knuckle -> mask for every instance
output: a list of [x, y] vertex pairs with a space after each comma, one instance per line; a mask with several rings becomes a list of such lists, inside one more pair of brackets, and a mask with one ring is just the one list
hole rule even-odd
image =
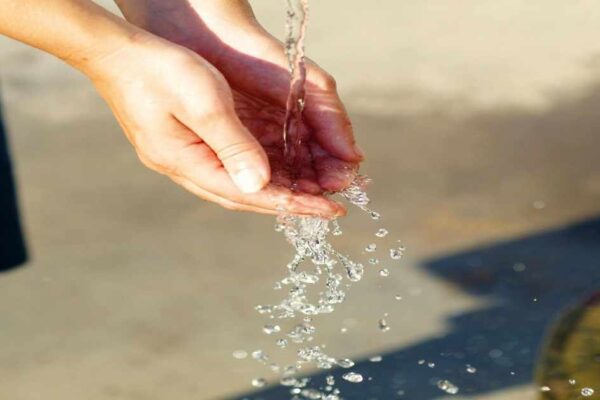
[[177, 169], [175, 163], [173, 163], [171, 159], [162, 152], [153, 150], [148, 151], [137, 151], [138, 157], [143, 165], [152, 170], [162, 174], [172, 176], [177, 175]]
[[231, 143], [221, 148], [216, 151], [218, 157], [221, 161], [225, 162], [229, 160], [237, 158], [241, 155], [251, 153], [260, 153], [255, 143], [249, 142], [243, 142]]
[[231, 113], [226, 107], [222, 105], [218, 103], [196, 105], [196, 107], [192, 106], [193, 107], [190, 111], [193, 116], [208, 129], [213, 128], [224, 123], [231, 115]]
[[334, 77], [330, 74], [326, 72], [322, 71], [317, 74], [315, 81], [316, 79], [316, 84], [322, 89], [328, 91], [336, 91], [337, 89], [337, 83]]

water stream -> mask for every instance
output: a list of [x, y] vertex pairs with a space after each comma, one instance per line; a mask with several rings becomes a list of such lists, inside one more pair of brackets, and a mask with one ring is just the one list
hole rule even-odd
[[285, 50], [288, 60], [290, 75], [290, 88], [287, 101], [283, 135], [284, 141], [285, 160], [289, 168], [293, 169], [295, 165], [301, 138], [299, 132], [299, 127], [302, 121], [302, 113], [304, 108], [305, 96], [306, 69], [305, 60], [304, 41], [308, 23], [308, 0], [287, 0], [288, 5], [286, 25], [286, 33]]

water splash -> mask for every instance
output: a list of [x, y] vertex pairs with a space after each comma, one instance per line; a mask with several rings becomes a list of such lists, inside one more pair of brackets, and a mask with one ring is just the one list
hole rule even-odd
[[[339, 226], [335, 220], [331, 221], [315, 217], [304, 217], [282, 214], [278, 219], [275, 230], [282, 233], [295, 250], [295, 254], [287, 266], [287, 274], [278, 282], [286, 296], [277, 303], [257, 306], [256, 310], [261, 314], [268, 315], [272, 322], [262, 328], [267, 335], [282, 335], [276, 341], [277, 346], [284, 349], [294, 344], [297, 349], [297, 360], [293, 366], [279, 368], [282, 385], [291, 387], [293, 399], [311, 398], [334, 399], [341, 399], [339, 392], [331, 384], [331, 391], [320, 391], [322, 397], [315, 397], [319, 391], [305, 388], [309, 380], [294, 377], [303, 366], [309, 364], [324, 370], [340, 367], [347, 369], [351, 368], [356, 364], [351, 359], [343, 358], [339, 359], [326, 353], [323, 346], [312, 344], [317, 329], [312, 320], [320, 315], [332, 313], [338, 305], [344, 301], [352, 284], [361, 280], [366, 267], [334, 248], [329, 238]], [[360, 175], [347, 189], [340, 194], [352, 204], [371, 213], [368, 198], [364, 192], [364, 187], [369, 180]], [[251, 357], [268, 366], [271, 358], [262, 351], [255, 351]], [[348, 373], [346, 380], [353, 379], [355, 384], [363, 381], [360, 374]], [[385, 319], [381, 319], [378, 324], [384, 333], [390, 329]], [[287, 331], [282, 328], [293, 322]]]
[[[273, 286], [287, 295], [277, 303], [257, 306], [256, 311], [269, 317], [271, 322], [263, 327], [264, 334], [275, 336], [276, 344], [281, 349], [296, 348], [297, 361], [291, 365], [281, 366], [271, 362], [270, 357], [260, 350], [252, 352], [252, 358], [270, 367], [273, 372], [279, 373], [281, 385], [291, 388], [292, 400], [310, 399], [341, 400], [340, 391], [334, 387], [335, 381], [332, 376], [327, 378], [327, 386], [318, 390], [306, 387], [311, 379], [295, 377], [303, 366], [309, 364], [325, 370], [337, 367], [348, 369], [355, 365], [354, 361], [346, 358], [339, 359], [327, 354], [324, 346], [313, 343], [317, 328], [313, 324], [313, 318], [333, 312], [338, 304], [342, 303], [352, 285], [363, 278], [365, 267], [339, 251], [330, 243], [330, 235], [338, 236], [343, 233], [337, 220], [331, 221], [316, 217], [299, 217], [283, 213], [278, 218], [276, 230], [282, 233], [295, 250], [295, 255], [287, 265], [287, 274]], [[308, 0], [288, 0], [285, 47], [291, 74], [283, 136], [286, 163], [289, 170], [294, 171], [298, 161], [299, 148], [301, 144], [300, 129], [305, 101], [306, 71], [304, 45], [308, 15]], [[370, 200], [365, 190], [370, 180], [364, 176], [358, 176], [350, 186], [338, 194], [351, 204], [366, 212], [372, 220], [380, 220], [381, 214], [369, 208]], [[354, 383], [363, 382], [363, 376], [355, 372], [349, 372], [343, 375], [344, 380]], [[375, 234], [381, 239], [389, 233], [386, 229], [379, 228]], [[382, 319], [379, 323], [381, 331], [389, 330], [386, 320]], [[373, 254], [377, 249], [377, 244], [370, 244], [365, 250]], [[374, 265], [379, 264], [379, 259], [373, 257], [368, 261]], [[389, 270], [383, 268], [380, 276], [389, 275]]]

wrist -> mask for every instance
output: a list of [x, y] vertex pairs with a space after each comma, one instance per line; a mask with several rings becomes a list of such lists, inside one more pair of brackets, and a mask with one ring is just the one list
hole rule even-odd
[[98, 74], [119, 54], [125, 50], [137, 47], [153, 35], [106, 11], [102, 10], [99, 15], [95, 15], [86, 21], [82, 21], [82, 25], [77, 33], [77, 37], [72, 46], [65, 46], [62, 54], [57, 54], [61, 59], [91, 78]]
[[214, 44], [216, 36], [223, 40], [223, 34], [239, 31], [247, 35], [263, 33], [262, 28], [258, 23], [247, 0], [114, 0], [122, 12], [126, 20], [139, 27], [165, 39], [198, 52]]

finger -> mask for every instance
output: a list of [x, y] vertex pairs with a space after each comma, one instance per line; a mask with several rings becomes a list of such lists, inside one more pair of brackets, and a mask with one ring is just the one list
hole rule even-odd
[[306, 121], [313, 130], [314, 136], [321, 146], [335, 157], [348, 162], [361, 162], [364, 158], [364, 154], [356, 143], [350, 118], [337, 92], [336, 84], [333, 78], [315, 65], [309, 65], [304, 114]]
[[321, 196], [315, 196], [304, 193], [294, 193], [286, 188], [273, 185], [268, 185], [259, 192], [250, 194], [241, 192], [228, 177], [227, 173], [206, 143], [198, 143], [189, 146], [183, 150], [178, 160], [177, 171], [178, 175], [191, 181], [204, 190], [233, 202], [278, 213], [284, 211], [291, 214], [321, 216], [327, 218], [344, 215], [346, 210], [341, 204]]
[[346, 188], [352, 183], [356, 176], [358, 171], [358, 164], [338, 159], [332, 156], [317, 144], [312, 144], [312, 151], [315, 169], [317, 173], [317, 179], [319, 184], [324, 190], [332, 192], [338, 192]]
[[202, 199], [215, 203], [229, 210], [253, 212], [270, 215], [277, 215], [278, 213], [271, 210], [234, 202], [228, 199], [218, 196], [203, 189], [188, 179], [179, 177], [173, 177], [172, 179], [178, 184]]
[[244, 193], [255, 193], [261, 190], [270, 180], [270, 169], [268, 160], [263, 148], [253, 135], [243, 125], [236, 115], [232, 107], [226, 107], [220, 112], [216, 112], [210, 115], [195, 115], [191, 112], [185, 113], [180, 121], [197, 134], [212, 150], [221, 162], [231, 179], [240, 191]]
[[295, 183], [295, 189], [298, 191], [315, 195], [322, 194], [323, 190], [319, 184], [315, 180], [311, 179], [297, 179]]

